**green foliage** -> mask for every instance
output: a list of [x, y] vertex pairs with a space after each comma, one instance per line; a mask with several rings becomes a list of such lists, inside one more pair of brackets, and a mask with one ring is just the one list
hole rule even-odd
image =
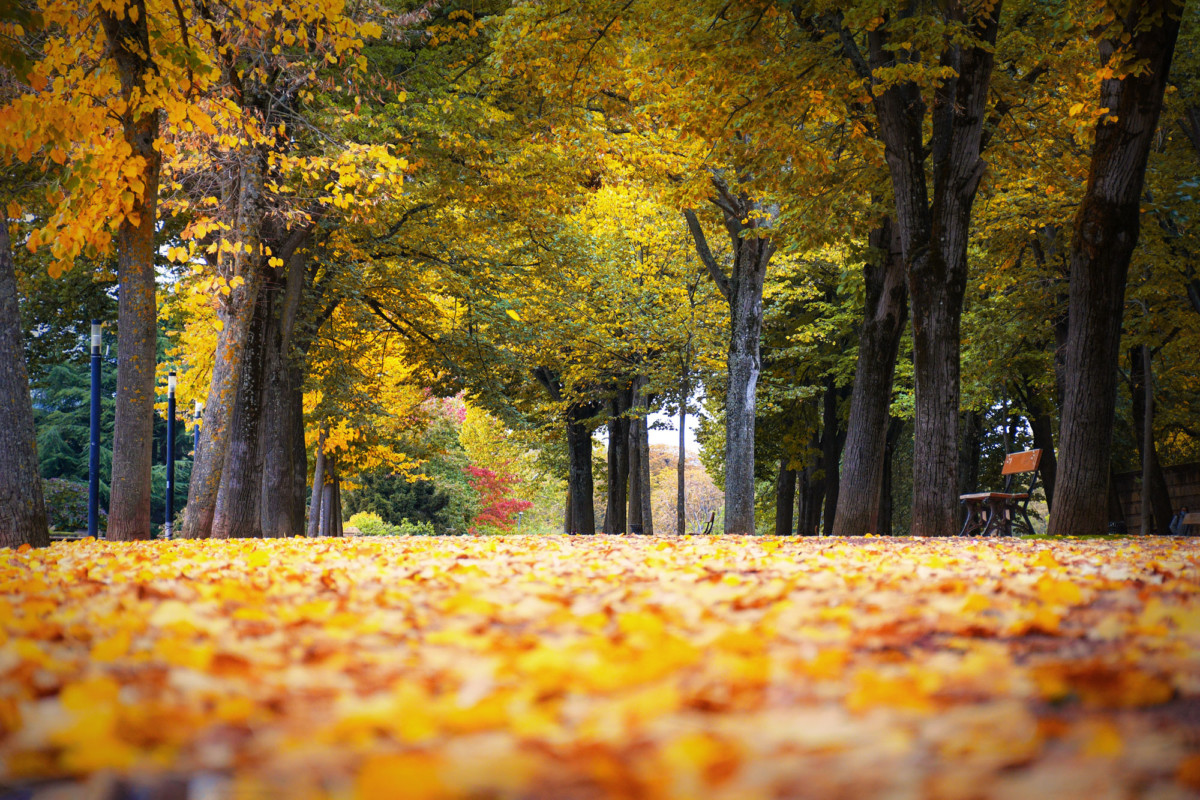
[[415, 522], [405, 519], [394, 525], [386, 522], [376, 514], [368, 512], [360, 512], [351, 516], [346, 527], [356, 528], [360, 535], [367, 536], [435, 535], [437, 533], [430, 522]]
[[[87, 529], [88, 521], [88, 487], [86, 483], [75, 482], [59, 478], [43, 479], [43, 493], [49, 526], [53, 530], [65, 532], [73, 532]], [[102, 513], [100, 521], [101, 530], [105, 527], [105, 519]]]

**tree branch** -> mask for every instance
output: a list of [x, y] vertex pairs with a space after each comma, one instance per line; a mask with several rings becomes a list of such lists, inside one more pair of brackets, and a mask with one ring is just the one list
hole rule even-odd
[[729, 301], [731, 297], [731, 290], [729, 280], [713, 256], [699, 222], [694, 211], [686, 208], [684, 215], [691, 233], [695, 242], [697, 252], [717, 287], [725, 299]]

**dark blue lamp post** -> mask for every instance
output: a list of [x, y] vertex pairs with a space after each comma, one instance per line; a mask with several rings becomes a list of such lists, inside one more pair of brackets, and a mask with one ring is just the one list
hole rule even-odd
[[172, 371], [168, 376], [167, 423], [165, 507], [164, 534], [166, 539], [172, 539], [175, 459], [174, 455], [175, 435], [175, 406], [176, 374]]
[[88, 512], [88, 536], [98, 537], [99, 493], [100, 424], [101, 358], [100, 351], [102, 335], [100, 321], [93, 319], [91, 323], [91, 367], [90, 412], [89, 479]]

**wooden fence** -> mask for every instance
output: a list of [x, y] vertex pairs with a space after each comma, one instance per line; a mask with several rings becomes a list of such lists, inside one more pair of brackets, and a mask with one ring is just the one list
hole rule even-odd
[[[1171, 502], [1173, 514], [1185, 505], [1191, 511], [1200, 511], [1200, 461], [1163, 468], [1164, 476]], [[1129, 534], [1141, 534], [1141, 472], [1118, 473], [1115, 477], [1117, 489]]]

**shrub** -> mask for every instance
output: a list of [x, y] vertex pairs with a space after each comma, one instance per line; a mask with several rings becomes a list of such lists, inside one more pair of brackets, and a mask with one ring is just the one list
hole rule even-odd
[[359, 512], [350, 517], [347, 523], [347, 527], [357, 528], [360, 535], [369, 536], [431, 535], [436, 533], [433, 524], [427, 521], [411, 521], [403, 518], [398, 525], [393, 525], [386, 522], [378, 515], [370, 512]]
[[[43, 491], [48, 523], [51, 529], [68, 532], [88, 529], [88, 485], [59, 478], [51, 478], [43, 481]], [[100, 525], [103, 529], [103, 518]]]

